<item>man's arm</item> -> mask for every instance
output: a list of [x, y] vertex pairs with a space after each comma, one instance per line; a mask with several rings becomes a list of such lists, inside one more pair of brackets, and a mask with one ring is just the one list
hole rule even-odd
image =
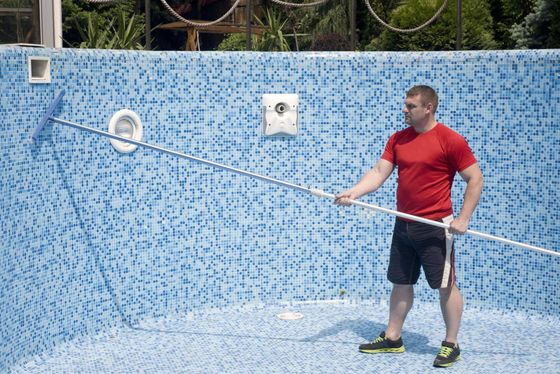
[[375, 191], [382, 185], [391, 174], [394, 169], [394, 164], [384, 159], [380, 159], [374, 167], [365, 173], [359, 182], [351, 188], [337, 195], [334, 203], [338, 205], [350, 205], [349, 200], [355, 200], [362, 196]]
[[449, 232], [455, 234], [463, 234], [467, 231], [469, 222], [474, 211], [479, 201], [483, 185], [483, 177], [480, 168], [476, 162], [459, 173], [463, 180], [467, 182], [467, 186], [465, 191], [463, 203], [460, 213], [450, 224]]

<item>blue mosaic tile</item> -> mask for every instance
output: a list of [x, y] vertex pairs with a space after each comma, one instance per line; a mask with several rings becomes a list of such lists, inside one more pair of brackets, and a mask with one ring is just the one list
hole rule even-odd
[[[431, 366], [444, 335], [439, 308], [433, 303], [418, 303], [411, 311], [402, 335], [406, 353], [370, 355], [358, 352], [359, 344], [372, 340], [384, 329], [388, 314], [388, 304], [336, 302], [277, 306], [250, 305], [239, 308], [232, 307], [142, 320], [131, 329], [114, 329], [99, 335], [60, 345], [12, 369], [12, 373], [131, 373], [349, 373], [357, 372], [420, 373], [439, 372]], [[560, 358], [549, 353], [560, 349], [560, 331], [549, 328], [560, 323], [557, 317], [529, 318], [521, 313], [505, 313], [499, 310], [482, 310], [466, 308], [463, 320], [463, 332], [460, 336], [461, 360], [450, 369], [455, 373], [517, 373], [556, 372], [560, 364]], [[302, 313], [303, 319], [291, 321], [279, 320], [276, 315], [287, 311]], [[528, 350], [527, 343], [542, 341], [544, 336], [547, 344], [535, 344]]]
[[[142, 320], [240, 304], [336, 299], [343, 288], [355, 300], [386, 300], [390, 287], [385, 278], [392, 217], [333, 206], [325, 200], [144, 149], [123, 156], [112, 149], [108, 140], [51, 122], [34, 145], [29, 142], [30, 134], [56, 94], [63, 88], [67, 92], [55, 116], [104, 130], [115, 111], [129, 107], [142, 118], [146, 142], [304, 186], [338, 192], [353, 184], [379, 157], [389, 135], [403, 127], [401, 109], [405, 90], [418, 82], [433, 85], [441, 95], [437, 119], [466, 136], [485, 175], [485, 189], [471, 225], [473, 229], [556, 250], [560, 248], [559, 206], [560, 112], [560, 50], [417, 53], [201, 53], [31, 49], [0, 47], [0, 208], [3, 233], [0, 260], [0, 370], [70, 343], [118, 328], [119, 333]], [[458, 282], [470, 307], [523, 315], [517, 323], [529, 329], [533, 315], [560, 316], [560, 259], [466, 236], [457, 240]], [[298, 93], [300, 100], [300, 135], [293, 138], [266, 138], [261, 135], [261, 95], [267, 93]], [[27, 56], [51, 56], [52, 84], [36, 85], [27, 84]], [[362, 200], [390, 208], [395, 206], [395, 179], [393, 175], [378, 192]], [[438, 299], [422, 279], [415, 294], [426, 306]], [[458, 211], [464, 186], [458, 177], [452, 195]], [[284, 368], [281, 358], [271, 358], [279, 369]]]

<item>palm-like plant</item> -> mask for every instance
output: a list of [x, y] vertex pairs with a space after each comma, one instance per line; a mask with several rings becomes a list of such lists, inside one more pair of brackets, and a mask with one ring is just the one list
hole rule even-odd
[[78, 32], [82, 40], [76, 47], [81, 48], [96, 48], [94, 49], [112, 48], [106, 46], [109, 44], [108, 31], [107, 29], [102, 29], [99, 24], [93, 21], [91, 14], [87, 14], [86, 18], [87, 22], [84, 28], [80, 23], [76, 22], [75, 25]]
[[140, 42], [144, 31], [141, 23], [138, 22], [135, 15], [131, 15], [127, 21], [128, 14], [122, 12], [118, 14], [116, 21], [116, 27], [114, 20], [110, 21], [108, 27], [101, 28], [93, 19], [92, 14], [87, 14], [87, 20], [85, 28], [76, 21], [76, 27], [82, 40], [76, 47], [83, 48], [108, 49], [122, 49], [141, 50], [145, 48]]
[[129, 20], [127, 23], [127, 15], [122, 11], [117, 19], [117, 27], [113, 28], [114, 36], [113, 35], [115, 49], [133, 49], [140, 50], [145, 48], [140, 42], [144, 34], [143, 22], [136, 22], [137, 16], [131, 15]]
[[265, 13], [266, 25], [262, 20], [255, 16], [255, 21], [265, 29], [261, 36], [259, 44], [259, 50], [268, 51], [291, 51], [290, 47], [283, 30], [288, 18], [282, 19], [281, 14], [269, 9], [265, 9]]
[[282, 13], [269, 9], [265, 9], [265, 13], [264, 13], [266, 24], [262, 20], [255, 16], [255, 21], [264, 28], [264, 31], [260, 38], [257, 49], [263, 51], [280, 51], [285, 52], [291, 50], [290, 45], [287, 38], [294, 37], [304, 36], [307, 34], [302, 34], [292, 33], [285, 33], [284, 28], [289, 19], [288, 17], [284, 17]]

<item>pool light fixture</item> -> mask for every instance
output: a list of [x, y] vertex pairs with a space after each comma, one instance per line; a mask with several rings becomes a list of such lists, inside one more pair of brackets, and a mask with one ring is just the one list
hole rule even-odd
[[[142, 140], [143, 130], [142, 124], [140, 119], [136, 113], [127, 109], [122, 109], [115, 113], [112, 117], [109, 124], [109, 133], [130, 139], [140, 141]], [[114, 139], [110, 139], [111, 144], [116, 151], [123, 153], [129, 153], [134, 151], [137, 149], [137, 145]]]

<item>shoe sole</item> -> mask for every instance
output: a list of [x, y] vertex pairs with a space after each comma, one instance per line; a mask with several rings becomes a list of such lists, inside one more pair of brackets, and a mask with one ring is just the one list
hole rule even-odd
[[365, 353], [371, 354], [380, 353], [401, 353], [405, 352], [404, 346], [399, 348], [386, 348], [374, 350], [359, 349], [360, 352]]
[[461, 360], [461, 356], [458, 356], [454, 361], [446, 364], [436, 364], [434, 363], [433, 367], [446, 368], [451, 366], [455, 363]]

